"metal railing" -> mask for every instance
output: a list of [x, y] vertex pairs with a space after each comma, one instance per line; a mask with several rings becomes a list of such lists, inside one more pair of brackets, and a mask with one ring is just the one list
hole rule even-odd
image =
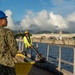
[[[49, 48], [50, 44], [48, 44], [47, 53], [47, 61], [49, 61], [49, 57], [54, 59], [58, 61], [58, 65], [57, 69], [62, 72], [63, 72], [64, 75], [75, 75], [75, 47], [71, 46], [67, 46], [68, 47], [73, 48], [74, 52], [74, 54], [73, 59], [74, 57], [73, 63], [65, 60], [62, 60], [61, 55], [62, 57], [62, 50], [61, 52], [62, 48], [61, 50], [62, 47], [67, 47], [64, 45], [65, 46], [59, 45], [59, 55], [58, 56], [60, 57], [57, 58], [53, 56], [52, 57], [49, 53], [50, 49], [49, 50], [50, 46]], [[73, 66], [73, 73], [63, 69], [62, 70], [61, 63], [63, 63]]]
[[[51, 56], [50, 56], [49, 52], [50, 54], [49, 50], [50, 52], [50, 45], [53, 45], [48, 43], [47, 52], [46, 56], [47, 54], [46, 59], [48, 62], [50, 57], [51, 58], [52, 58], [58, 61], [58, 65], [57, 69], [62, 72], [63, 72], [64, 75], [75, 75], [75, 47], [73, 46], [67, 46], [66, 44], [66, 48], [67, 47], [73, 48], [74, 52], [74, 57], [73, 55], [74, 60], [73, 58], [73, 63], [72, 63], [68, 61], [63, 60], [61, 59], [62, 53], [61, 49], [62, 50], [61, 48], [64, 46], [65, 48], [65, 45], [58, 45], [59, 47], [59, 56], [58, 54], [59, 57], [58, 58]], [[73, 73], [70, 72], [66, 70], [62, 69], [61, 64], [62, 62], [66, 64], [74, 66], [73, 67]], [[16, 39], [18, 47], [18, 50], [22, 50], [23, 52], [24, 46], [23, 39]], [[38, 44], [37, 45], [38, 47]]]

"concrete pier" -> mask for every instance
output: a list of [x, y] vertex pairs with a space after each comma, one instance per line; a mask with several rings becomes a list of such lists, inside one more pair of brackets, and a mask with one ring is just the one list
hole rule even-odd
[[46, 43], [47, 43], [59, 45], [66, 45], [75, 46], [75, 40], [71, 39], [64, 39], [60, 40], [52, 39], [48, 39], [44, 38], [46, 39], [36, 38], [32, 38], [33, 40], [31, 41], [35, 42]]

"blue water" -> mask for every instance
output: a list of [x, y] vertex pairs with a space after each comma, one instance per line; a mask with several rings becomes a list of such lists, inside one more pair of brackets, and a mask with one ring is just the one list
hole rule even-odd
[[[73, 58], [74, 60], [73, 56], [74, 56], [73, 52], [74, 54], [73, 49], [74, 48], [62, 47], [62, 57], [61, 55], [62, 60], [63, 60], [73, 63]], [[59, 46], [50, 45], [49, 54], [51, 56], [58, 58], [59, 56]], [[41, 55], [44, 57], [46, 57], [47, 53], [47, 50], [48, 44], [44, 44], [38, 43], [38, 51], [43, 54]], [[69, 70], [67, 71], [73, 72], [73, 66], [67, 64], [61, 63], [63, 65], [61, 67], [64, 69]], [[49, 61], [53, 61], [51, 62], [57, 66], [58, 65], [58, 61], [57, 61], [54, 59], [49, 57]]]

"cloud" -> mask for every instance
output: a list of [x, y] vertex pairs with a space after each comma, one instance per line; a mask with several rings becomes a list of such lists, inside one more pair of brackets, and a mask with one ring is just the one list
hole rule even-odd
[[8, 26], [6, 27], [10, 28], [13, 28], [14, 26], [12, 18], [12, 12], [10, 10], [6, 10], [5, 12], [8, 17], [7, 20], [8, 18]]
[[21, 25], [24, 29], [25, 28], [29, 29], [31, 25], [35, 25], [38, 26], [43, 30], [52, 30], [52, 27], [55, 28], [55, 26], [58, 26], [59, 30], [61, 27], [61, 29], [65, 28], [69, 28], [67, 26], [67, 24], [63, 17], [59, 15], [54, 15], [54, 13], [52, 12], [49, 13], [45, 10], [43, 10], [39, 12], [35, 15], [35, 13], [33, 17], [30, 16], [33, 14], [29, 15], [27, 14], [25, 18], [21, 21]]
[[55, 13], [60, 14], [65, 16], [70, 14], [75, 11], [74, 8], [75, 10], [75, 0], [50, 0], [52, 6], [53, 6], [52, 10], [51, 8], [48, 9]]
[[75, 17], [75, 12], [71, 13], [67, 18], [68, 22], [69, 21], [75, 22], [75, 19], [74, 15]]
[[52, 2], [51, 0], [52, 4], [56, 5], [62, 3], [64, 1], [62, 0], [52, 0]]
[[57, 6], [61, 5], [65, 6], [66, 5], [73, 5], [75, 1], [75, 0], [51, 0], [51, 3], [54, 5], [59, 5]]
[[[15, 30], [21, 29], [24, 30], [29, 29], [38, 31], [41, 30], [50, 30], [51, 31], [56, 29], [61, 30], [67, 30], [68, 32], [68, 30], [72, 32], [73, 31], [75, 31], [74, 26], [75, 28], [75, 18], [74, 15], [75, 17], [75, 12], [72, 13], [64, 17], [58, 14], [54, 14], [53, 12], [48, 12], [45, 10], [43, 10], [37, 13], [35, 13], [32, 11], [27, 11], [27, 12], [24, 16], [24, 17], [21, 21], [17, 22], [14, 22], [12, 18], [13, 13], [9, 10], [6, 10], [5, 13], [7, 14], [8, 18], [8, 24], [7, 28], [9, 28]], [[74, 29], [71, 29], [72, 28]]]
[[68, 15], [66, 19], [68, 24], [68, 28], [67, 31], [74, 32], [75, 32], [75, 19], [74, 15], [75, 17], [75, 12], [71, 13], [70, 15]]
[[17, 30], [21, 28], [19, 26], [15, 24], [12, 18], [12, 14], [13, 14], [11, 10], [6, 10], [5, 13], [8, 17], [7, 16], [8, 24], [6, 28], [12, 29], [13, 30]]
[[55, 15], [51, 12], [49, 15], [50, 17], [50, 21], [49, 22], [56, 27], [57, 25], [59, 29], [68, 28], [67, 25], [67, 24], [64, 18], [60, 15]]

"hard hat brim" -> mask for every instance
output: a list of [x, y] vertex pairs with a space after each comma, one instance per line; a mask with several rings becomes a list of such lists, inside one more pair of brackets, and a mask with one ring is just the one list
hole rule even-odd
[[5, 17], [0, 17], [0, 19], [9, 17], [7, 16], [3, 16]]
[[26, 33], [24, 34], [28, 34], [30, 33]]

